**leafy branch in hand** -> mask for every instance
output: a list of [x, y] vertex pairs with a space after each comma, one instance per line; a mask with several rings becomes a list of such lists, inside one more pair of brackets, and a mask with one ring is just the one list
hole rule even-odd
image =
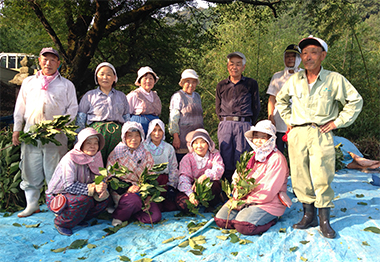
[[127, 174], [132, 172], [127, 167], [120, 165], [119, 165], [117, 161], [114, 165], [110, 166], [106, 167], [108, 168], [99, 167], [99, 171], [100, 175], [96, 177], [94, 181], [97, 185], [101, 183], [103, 181], [115, 191], [120, 195], [126, 192], [131, 185], [131, 183], [128, 183], [118, 178], [120, 177]]
[[70, 122], [70, 115], [56, 115], [53, 120], [46, 120], [32, 126], [31, 126], [29, 131], [25, 133], [21, 130], [19, 140], [22, 142], [36, 146], [38, 145], [38, 139], [44, 145], [51, 142], [58, 146], [61, 146], [61, 143], [55, 139], [55, 135], [63, 133], [70, 139], [74, 139], [74, 137], [78, 134], [74, 131], [79, 127]]
[[[209, 201], [211, 201], [215, 197], [212, 193], [212, 188], [213, 182], [210, 181], [210, 178], [206, 178], [202, 183], [200, 183], [196, 180], [195, 179], [194, 186], [194, 192], [195, 198], [199, 203], [201, 205], [207, 208], [209, 205]], [[200, 215], [200, 216], [204, 217], [203, 215], [199, 213], [199, 208], [188, 200], [186, 200], [188, 211], [196, 215]]]
[[[146, 166], [143, 172], [139, 178], [138, 184], [139, 188], [139, 194], [143, 204], [141, 209], [148, 214], [150, 218], [152, 226], [153, 228], [153, 224], [150, 212], [149, 211], [151, 202], [159, 203], [163, 201], [164, 197], [160, 196], [162, 192], [166, 192], [166, 189], [164, 189], [164, 185], [159, 185], [157, 179], [161, 175], [156, 173], [166, 169], [168, 163], [155, 164], [149, 171]], [[119, 177], [129, 173], [133, 173], [127, 167], [120, 165], [116, 162], [113, 166], [109, 166], [105, 168], [100, 167], [99, 169], [100, 175], [95, 178], [95, 184], [99, 184], [103, 181], [112, 188], [111, 189], [115, 191], [120, 195], [124, 194], [132, 184], [124, 181]]]
[[143, 172], [139, 178], [138, 184], [139, 188], [139, 193], [143, 204], [141, 209], [148, 214], [151, 222], [152, 227], [153, 229], [153, 224], [150, 212], [149, 211], [152, 202], [158, 203], [164, 201], [165, 198], [160, 194], [163, 192], [167, 192], [163, 185], [159, 185], [157, 179], [160, 174], [156, 173], [166, 169], [168, 163], [160, 163], [162, 164], [157, 164], [153, 166], [149, 171], [146, 166]]
[[227, 206], [228, 206], [229, 210], [226, 222], [225, 228], [227, 228], [229, 218], [230, 214], [233, 209], [237, 209], [246, 203], [243, 199], [245, 197], [253, 190], [259, 185], [256, 183], [255, 178], [247, 178], [252, 170], [247, 168], [247, 166], [254, 153], [252, 152], [244, 152], [240, 157], [240, 162], [237, 162], [236, 167], [237, 179], [235, 179], [234, 183], [230, 184], [227, 180], [222, 181], [222, 189], [226, 194], [229, 199]]

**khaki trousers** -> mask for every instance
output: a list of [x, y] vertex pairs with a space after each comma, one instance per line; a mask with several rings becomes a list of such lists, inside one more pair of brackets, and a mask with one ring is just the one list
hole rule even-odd
[[334, 197], [334, 192], [331, 186], [335, 173], [335, 150], [333, 141], [332, 132], [322, 134], [317, 126], [304, 126], [294, 127], [288, 134], [289, 154], [291, 174], [291, 179], [294, 192], [301, 203], [310, 204], [314, 203], [316, 208], [334, 207], [332, 201]]

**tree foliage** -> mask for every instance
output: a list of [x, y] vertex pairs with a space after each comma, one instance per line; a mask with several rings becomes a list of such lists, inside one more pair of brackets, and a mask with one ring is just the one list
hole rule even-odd
[[[142, 52], [146, 45], [140, 45], [139, 39], [140, 35], [153, 38], [157, 37], [159, 32], [148, 34], [144, 31], [140, 31], [140, 27], [150, 20], [158, 21], [167, 14], [186, 5], [192, 5], [194, 1], [172, 0], [111, 0], [107, 1], [97, 0], [92, 1], [84, 0], [67, 1], [45, 0], [32, 0], [22, 1], [2, 0], [2, 12], [4, 20], [11, 21], [18, 23], [21, 17], [21, 24], [30, 21], [37, 25], [39, 30], [42, 26], [54, 45], [59, 51], [64, 62], [61, 71], [65, 76], [73, 82], [81, 94], [87, 89], [86, 82], [92, 74], [88, 68], [94, 55], [99, 52], [100, 56], [105, 53], [120, 54], [120, 48], [110, 49], [100, 49], [102, 40], [118, 33], [126, 37], [128, 46], [126, 55], [130, 55], [117, 68], [121, 76], [131, 71], [136, 72], [136, 64], [145, 58], [142, 54], [154, 61], [155, 53], [166, 53], [167, 49], [152, 53], [146, 53]], [[275, 12], [275, 5], [280, 1], [267, 1], [245, 0], [253, 5], [266, 5]], [[209, 1], [216, 3], [227, 3], [233, 1]]]

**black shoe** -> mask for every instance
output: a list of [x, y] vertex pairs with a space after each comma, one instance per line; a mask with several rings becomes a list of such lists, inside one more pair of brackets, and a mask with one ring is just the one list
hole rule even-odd
[[311, 204], [303, 204], [304, 214], [303, 218], [302, 219], [299, 223], [293, 225], [293, 228], [296, 229], [306, 229], [312, 227], [318, 226], [317, 211], [313, 203]]
[[324, 237], [332, 239], [336, 237], [336, 233], [332, 228], [330, 224], [330, 208], [319, 208], [319, 215], [320, 225], [320, 229]]

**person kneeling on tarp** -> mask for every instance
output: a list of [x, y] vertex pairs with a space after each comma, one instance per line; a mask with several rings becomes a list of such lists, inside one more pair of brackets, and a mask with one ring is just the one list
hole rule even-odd
[[[46, 193], [46, 200], [48, 208], [57, 214], [54, 220], [55, 226], [60, 234], [69, 236], [72, 235], [72, 228], [78, 225], [83, 226], [87, 226], [87, 221], [96, 216], [106, 209], [109, 195], [106, 183], [102, 182], [97, 185], [94, 183], [95, 175], [99, 175], [99, 167], [103, 167], [102, 155], [100, 151], [105, 145], [104, 137], [92, 128], [84, 128], [78, 135], [78, 141], [72, 150], [71, 150], [62, 158], [55, 171], [49, 184]], [[65, 202], [67, 204], [59, 204]]]
[[[221, 208], [214, 218], [217, 225], [222, 228], [234, 228], [239, 232], [245, 235], [255, 235], [266, 231], [277, 222], [279, 216], [283, 215], [286, 208], [285, 203], [291, 204], [290, 198], [286, 195], [286, 191], [289, 172], [286, 160], [282, 153], [276, 147], [276, 129], [270, 120], [264, 120], [259, 122], [256, 126], [252, 126], [249, 131], [245, 132], [245, 137], [250, 145], [253, 149], [254, 153], [247, 165], [247, 169], [252, 169], [247, 178], [255, 178], [255, 183], [259, 185], [247, 195], [241, 199], [244, 203], [231, 211], [228, 216], [231, 203], [231, 199]], [[233, 177], [233, 185], [238, 182], [238, 175], [235, 170]], [[235, 199], [238, 198], [236, 188], [232, 193]], [[280, 198], [285, 198], [284, 205]]]

